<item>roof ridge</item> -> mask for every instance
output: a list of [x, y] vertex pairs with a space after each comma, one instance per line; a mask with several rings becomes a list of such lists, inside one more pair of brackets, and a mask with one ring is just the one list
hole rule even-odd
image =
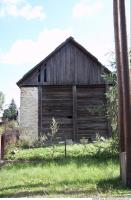
[[75, 40], [74, 37], [71, 36], [69, 37], [64, 41], [67, 42], [65, 41], [70, 41]]

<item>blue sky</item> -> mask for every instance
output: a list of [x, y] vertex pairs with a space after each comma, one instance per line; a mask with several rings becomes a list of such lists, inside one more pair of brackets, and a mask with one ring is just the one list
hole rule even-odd
[[[108, 58], [105, 56], [109, 51], [114, 49], [113, 19], [112, 8], [112, 0], [0, 0], [0, 22], [1, 26], [0, 33], [0, 69], [1, 73], [0, 78], [0, 89], [5, 95], [5, 104], [9, 104], [12, 98], [14, 98], [18, 106], [20, 105], [20, 91], [16, 84], [17, 81], [31, 68], [40, 61], [69, 36], [73, 36], [75, 40], [82, 44], [85, 48], [98, 58], [103, 64], [107, 65]], [[130, 0], [126, 0], [126, 7], [128, 31], [128, 37], [130, 33], [130, 26], [129, 28], [130, 20]]]

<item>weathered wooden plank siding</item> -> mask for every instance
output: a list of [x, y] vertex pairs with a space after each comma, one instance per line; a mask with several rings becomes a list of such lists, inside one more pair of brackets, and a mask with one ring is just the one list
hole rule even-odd
[[104, 136], [105, 137], [107, 137], [108, 129], [107, 119], [106, 114], [106, 101], [104, 91], [105, 93], [105, 87], [90, 88], [86, 87], [77, 87], [77, 111], [78, 119], [77, 117], [78, 127], [78, 134], [77, 138], [79, 139], [83, 137], [90, 138], [90, 139], [95, 138], [97, 133]]
[[[67, 43], [66, 45], [62, 47], [59, 51], [54, 54], [45, 62], [44, 62], [35, 70], [23, 81], [22, 85], [27, 85], [27, 86], [31, 85], [35, 85], [35, 86], [40, 84], [43, 85], [79, 85], [102, 84], [104, 83], [101, 76], [103, 74], [104, 70], [103, 66], [99, 64], [93, 60], [78, 48], [74, 45], [71, 43]], [[47, 82], [44, 82], [44, 71], [45, 67], [47, 70]], [[38, 74], [40, 73], [41, 80], [39, 84], [38, 80]]]
[[59, 130], [57, 136], [64, 140], [65, 135], [66, 137], [67, 138], [72, 138], [73, 128], [72, 116], [73, 112], [72, 103], [72, 88], [70, 87], [57, 87], [49, 86], [47, 87], [43, 87], [42, 90], [42, 100], [41, 98], [42, 104], [42, 108], [41, 125], [42, 129], [41, 132], [46, 133], [48, 133], [51, 121], [53, 116], [59, 124]]
[[98, 133], [106, 138], [108, 135], [108, 126], [106, 114], [106, 101], [104, 92], [106, 91], [104, 86], [99, 87], [75, 86], [42, 86], [41, 110], [39, 120], [41, 120], [41, 132], [46, 133], [49, 131], [50, 124], [53, 116], [58, 122], [60, 127], [58, 134], [59, 138], [64, 139], [64, 137], [79, 141], [83, 137], [94, 139], [96, 138], [96, 134]]

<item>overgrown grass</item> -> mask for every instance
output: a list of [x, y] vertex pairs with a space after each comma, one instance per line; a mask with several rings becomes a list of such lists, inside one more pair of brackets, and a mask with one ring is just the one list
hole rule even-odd
[[0, 171], [0, 197], [75, 197], [102, 196], [123, 196], [129, 192], [127, 188], [124, 188], [120, 180], [119, 175], [119, 160], [117, 154], [113, 154], [108, 151], [108, 143], [101, 143], [97, 144], [88, 144], [87, 146], [79, 145], [67, 145], [67, 158], [64, 157], [64, 146], [58, 146], [55, 148], [55, 152], [52, 157], [52, 147], [21, 150], [14, 155], [7, 157], [13, 160], [13, 162], [11, 162], [2, 167]]

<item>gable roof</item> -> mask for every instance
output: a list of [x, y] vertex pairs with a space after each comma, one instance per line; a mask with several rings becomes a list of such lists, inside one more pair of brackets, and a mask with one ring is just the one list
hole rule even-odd
[[70, 37], [68, 38], [62, 43], [53, 51], [46, 57], [40, 62], [25, 74], [17, 83], [18, 86], [35, 70], [40, 67], [42, 63], [47, 62], [47, 60], [57, 52], [64, 46], [68, 43], [70, 42], [80, 49], [80, 50], [93, 60], [95, 62], [100, 65], [104, 68], [105, 72], [110, 73], [110, 69], [109, 71], [105, 66], [100, 63], [98, 59], [94, 56], [82, 46], [82, 45], [75, 41], [73, 37]]

